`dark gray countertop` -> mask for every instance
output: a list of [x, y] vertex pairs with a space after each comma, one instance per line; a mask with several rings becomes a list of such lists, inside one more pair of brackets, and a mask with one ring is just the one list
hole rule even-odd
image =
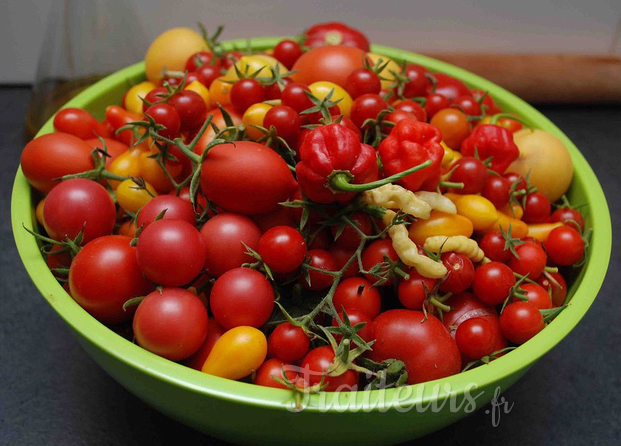
[[[2, 247], [0, 283], [0, 445], [162, 445], [171, 443], [221, 445], [225, 443], [194, 431], [163, 416], [140, 401], [115, 382], [87, 356], [62, 320], [40, 296], [24, 270], [14, 245], [9, 216], [11, 186], [24, 142], [23, 128], [30, 92], [29, 88], [3, 87], [0, 91], [0, 135], [1, 202], [0, 237]], [[524, 377], [503, 395], [513, 406], [510, 413], [502, 416], [498, 426], [494, 427], [487, 407], [446, 429], [414, 442], [418, 445], [454, 444], [503, 445], [621, 445], [621, 308], [619, 304], [621, 285], [621, 257], [616, 239], [607, 278], [593, 306], [582, 321], [561, 344], [534, 365]], [[592, 166], [604, 187], [611, 210], [614, 234], [621, 229], [621, 173], [621, 106], [569, 106], [538, 107], [576, 143]]]

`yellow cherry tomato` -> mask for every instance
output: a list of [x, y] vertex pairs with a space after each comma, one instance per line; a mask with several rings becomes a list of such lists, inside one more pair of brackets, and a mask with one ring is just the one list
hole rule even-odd
[[471, 236], [473, 232], [473, 223], [468, 219], [458, 214], [449, 214], [437, 210], [433, 210], [429, 219], [419, 219], [412, 223], [409, 228], [409, 236], [417, 245], [423, 245], [427, 237], [441, 235], [446, 236], [463, 235], [467, 237]]
[[511, 226], [511, 236], [514, 238], [520, 238], [528, 236], [528, 225], [522, 221], [518, 219], [509, 216], [501, 212], [498, 212], [498, 220], [492, 225], [484, 230], [483, 231], [484, 233], [502, 230], [503, 230], [506, 234]]
[[253, 327], [247, 326], [240, 326], [231, 329], [224, 333], [216, 342], [202, 367], [202, 372], [221, 377], [236, 380], [249, 375], [260, 367], [267, 355], [267, 341], [265, 335], [259, 330]]
[[528, 232], [527, 236], [545, 242], [552, 231], [553, 230], [558, 227], [563, 226], [563, 223], [559, 222], [552, 223], [532, 224], [528, 225]]
[[193, 30], [188, 28], [172, 28], [159, 35], [150, 45], [145, 56], [145, 66], [146, 76], [149, 81], [156, 83], [160, 81], [164, 70], [169, 71], [184, 71], [187, 60], [194, 54], [201, 51], [208, 51], [208, 46], [204, 39], [200, 34]]
[[205, 103], [208, 109], [210, 109], [210, 96], [209, 89], [197, 80], [195, 80], [185, 87], [185, 90], [193, 91], [199, 94]]
[[462, 157], [461, 153], [457, 151], [450, 148], [442, 141], [440, 144], [444, 150], [444, 155], [441, 164], [442, 168], [449, 170], [451, 165]]
[[499, 211], [511, 217], [521, 220], [523, 216], [524, 211], [520, 204], [516, 203], [511, 204], [507, 203], [506, 205], [499, 209]]
[[263, 126], [266, 113], [272, 108], [272, 105], [265, 103], [257, 103], [250, 106], [242, 116], [242, 121], [246, 129], [246, 132], [249, 138], [256, 141], [265, 135], [262, 131], [252, 126], [254, 125]]
[[462, 195], [450, 193], [444, 195], [453, 201], [457, 209], [457, 214], [468, 218], [472, 223], [475, 231], [483, 230], [494, 224], [498, 219], [498, 212], [491, 201], [486, 198], [479, 195], [469, 194]]
[[381, 59], [383, 64], [388, 63], [385, 69], [381, 72], [380, 76], [385, 79], [381, 81], [382, 89], [386, 89], [390, 88], [395, 81], [395, 77], [393, 73], [401, 73], [401, 68], [399, 64], [386, 56], [370, 52], [365, 55], [372, 62], [370, 63], [375, 64]]
[[337, 105], [343, 115], [349, 117], [353, 101], [350, 95], [345, 89], [334, 83], [326, 81], [321, 81], [310, 84], [309, 88], [313, 95], [320, 99], [324, 99], [333, 89], [334, 91], [330, 101], [336, 101], [340, 99]]
[[[144, 151], [138, 148], [137, 148], [133, 148], [120, 155], [112, 162], [108, 168], [108, 172], [121, 176], [131, 176], [136, 177], [140, 176], [140, 169], [139, 164], [140, 156]], [[108, 182], [115, 191], [121, 182], [122, 181], [112, 180], [108, 180]]]
[[37, 221], [41, 227], [44, 227], [43, 210], [45, 202], [45, 198], [44, 198], [39, 201], [39, 202], [36, 207], [35, 213]]
[[131, 179], [127, 179], [120, 183], [116, 190], [116, 196], [119, 206], [126, 211], [134, 213], [138, 212], [141, 208], [153, 198], [158, 195], [154, 187], [145, 181], [145, 188], [142, 188]]
[[288, 71], [286, 67], [273, 57], [263, 54], [258, 54], [254, 55], [242, 56], [235, 64], [229, 68], [226, 74], [226, 77], [232, 79], [239, 79], [235, 67], [243, 74], [252, 74], [259, 70], [258, 77], [271, 77], [272, 75], [270, 68], [274, 68], [279, 67], [280, 73], [285, 73]]
[[154, 83], [148, 81], [144, 81], [130, 88], [125, 95], [123, 101], [123, 105], [126, 110], [141, 115], [143, 112], [143, 103], [142, 99], [151, 91], [157, 87]]
[[221, 76], [214, 80], [209, 88], [209, 93], [210, 103], [215, 106], [219, 104], [223, 106], [229, 105], [231, 104], [230, 93], [233, 84], [227, 82], [235, 79], [225, 76]]
[[[160, 165], [155, 158], [151, 158], [159, 152], [155, 147], [153, 151], [140, 153], [139, 164], [140, 177], [153, 186], [158, 193], [166, 193], [171, 191], [174, 187], [170, 180]], [[172, 176], [175, 181], [179, 180], [179, 175], [182, 173], [183, 167], [180, 163], [169, 160], [165, 163], [168, 173]]]

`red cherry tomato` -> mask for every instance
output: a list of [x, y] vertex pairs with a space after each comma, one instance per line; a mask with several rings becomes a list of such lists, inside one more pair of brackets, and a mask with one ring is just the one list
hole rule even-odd
[[306, 242], [300, 232], [293, 228], [288, 226], [277, 226], [272, 228], [262, 235], [259, 241], [257, 250], [265, 263], [273, 272], [283, 274], [289, 273], [298, 269], [301, 265], [306, 257], [307, 249]]
[[204, 342], [208, 329], [208, 318], [206, 308], [196, 295], [182, 288], [164, 288], [155, 291], [148, 295], [139, 305], [136, 311], [133, 322], [133, 329], [136, 340], [139, 345], [149, 351], [171, 360], [178, 361], [187, 358], [196, 352]]
[[[360, 234], [349, 224], [345, 224], [340, 232], [340, 227], [336, 225], [331, 227], [332, 234], [335, 239], [335, 243], [347, 248], [354, 249], [358, 248], [362, 240]], [[364, 234], [368, 236], [372, 234], [373, 226], [371, 220], [367, 214], [360, 212], [355, 212], [348, 218], [352, 223], [356, 225], [357, 229]]]
[[505, 239], [500, 232], [494, 231], [485, 234], [479, 243], [479, 247], [483, 250], [486, 256], [492, 261], [505, 263], [513, 256], [510, 250], [505, 248]]
[[358, 68], [350, 73], [346, 79], [345, 88], [350, 95], [354, 100], [359, 97], [365, 94], [379, 94], [381, 90], [381, 81], [378, 75], [374, 72], [366, 68]]
[[273, 376], [283, 380], [283, 370], [284, 368], [286, 378], [291, 382], [295, 382], [298, 376], [296, 369], [298, 368], [292, 364], [274, 358], [265, 361], [256, 372], [254, 376], [254, 384], [262, 386], [283, 389], [287, 389], [289, 388], [274, 379]]
[[[528, 301], [534, 305], [539, 309], [550, 309], [552, 306], [552, 302], [551, 297], [548, 293], [546, 289], [541, 286], [537, 284], [527, 283], [522, 283], [519, 287], [521, 291], [525, 293]], [[521, 300], [516, 297], [512, 300], [515, 302]]]
[[[394, 262], [400, 260], [392, 245], [392, 241], [389, 239], [381, 239], [373, 242], [363, 250], [361, 258], [362, 260], [362, 265], [365, 271], [371, 271], [372, 268], [377, 265], [386, 262], [385, 256], [386, 257]], [[388, 277], [386, 281], [382, 283], [382, 286], [387, 286], [393, 284], [393, 278], [388, 276], [388, 273], [380, 273], [380, 277]], [[365, 277], [373, 284], [377, 283], [380, 279], [370, 274], [365, 274]]]
[[264, 118], [264, 127], [269, 130], [273, 126], [275, 129], [278, 136], [282, 138], [291, 145], [295, 141], [300, 131], [301, 121], [297, 112], [291, 107], [284, 105], [278, 105], [280, 106], [275, 106], [268, 110]]
[[179, 286], [187, 284], [197, 277], [202, 270], [205, 263], [206, 252], [204, 243], [198, 230], [188, 222], [181, 220], [160, 220], [152, 223], [140, 235], [137, 245], [137, 258], [140, 268], [147, 278], [164, 286]]
[[348, 310], [353, 309], [359, 310], [367, 314], [370, 318], [374, 318], [380, 313], [381, 307], [381, 296], [377, 287], [372, 287], [371, 282], [359, 277], [354, 277], [341, 281], [338, 285], [333, 298], [333, 304], [337, 311], [342, 311], [343, 307]]
[[265, 87], [253, 78], [245, 78], [237, 81], [231, 88], [230, 97], [231, 95], [231, 103], [239, 113], [243, 113], [253, 104], [262, 102], [265, 97]]
[[[365, 325], [357, 333], [364, 341], [369, 342], [373, 341], [375, 338], [372, 322], [372, 318], [367, 314], [359, 309], [350, 308], [345, 310], [351, 326], [353, 327], [358, 324], [364, 323]], [[333, 318], [332, 323], [332, 327], [339, 327], [339, 321], [343, 321], [343, 311], [339, 311], [338, 315], [339, 320]], [[343, 337], [342, 335], [335, 335], [335, 339], [340, 343]], [[356, 343], [352, 342], [351, 344], [351, 348], [356, 348]]]
[[585, 245], [584, 241], [580, 233], [573, 227], [565, 225], [556, 228], [551, 231], [547, 239], [544, 243], [546, 251], [550, 260], [558, 265], [565, 266], [576, 264], [584, 257]]
[[158, 104], [155, 104], [149, 107], [144, 113], [153, 119], [156, 125], [162, 125], [164, 128], [158, 130], [158, 134], [169, 139], [175, 139], [179, 134], [181, 123], [181, 118], [175, 107], [166, 103], [162, 103]]
[[483, 302], [490, 305], [497, 305], [502, 303], [508, 298], [512, 288], [516, 284], [516, 279], [511, 268], [504, 264], [499, 262], [491, 262], [478, 267], [475, 272], [473, 284], [473, 289], [477, 298]]
[[302, 359], [306, 354], [310, 347], [310, 340], [302, 328], [291, 324], [288, 321], [277, 326], [268, 338], [268, 357], [277, 358], [283, 361], [291, 362], [295, 362]]
[[139, 269], [136, 257], [136, 248], [130, 246], [131, 238], [122, 236], [102, 236], [85, 245], [75, 257], [70, 267], [69, 278], [70, 294], [76, 302], [98, 320], [107, 324], [116, 324], [130, 320], [136, 307], [122, 308], [126, 301], [138, 296], [143, 296], [152, 291], [153, 287]]
[[521, 275], [528, 275], [529, 279], [536, 280], [543, 272], [546, 265], [547, 257], [540, 245], [531, 242], [527, 242], [516, 247], [515, 250], [519, 257], [512, 256], [508, 264], [511, 269]]
[[409, 270], [409, 279], [405, 279], [400, 281], [398, 286], [397, 293], [399, 300], [405, 308], [413, 310], [418, 310], [422, 309], [425, 302], [429, 295], [435, 288], [438, 282], [437, 279], [428, 278], [423, 276], [414, 269]]
[[[322, 249], [312, 249], [307, 253], [310, 260], [309, 265], [315, 268], [328, 271], [337, 271], [337, 266], [336, 261], [332, 255], [329, 252]], [[304, 287], [316, 291], [323, 290], [331, 286], [334, 280], [334, 276], [315, 270], [309, 270], [308, 275], [310, 283], [304, 278], [301, 278], [301, 282]]]
[[486, 165], [479, 159], [465, 156], [459, 159], [450, 168], [454, 169], [450, 177], [451, 182], [463, 183], [464, 187], [461, 189], [453, 189], [450, 191], [461, 194], [475, 194], [480, 193], [487, 181], [489, 176]]
[[78, 108], [66, 108], [61, 110], [55, 115], [53, 123], [56, 131], [71, 134], [83, 140], [100, 137], [108, 138], [110, 135], [106, 126], [98, 121], [88, 111]]
[[288, 68], [291, 69], [291, 68], [302, 54], [302, 49], [298, 43], [292, 40], [286, 39], [281, 41], [274, 47], [272, 56]]
[[504, 310], [500, 317], [500, 327], [505, 337], [510, 341], [516, 344], [523, 344], [541, 331], [544, 327], [544, 322], [543, 317], [538, 308], [530, 302], [525, 302], [521, 301], [509, 304]]
[[83, 230], [83, 243], [86, 243], [98, 237], [112, 233], [116, 219], [116, 209], [114, 203], [105, 188], [95, 181], [77, 178], [65, 181], [52, 189], [46, 199], [43, 212], [45, 228], [50, 237], [56, 240], [75, 239], [79, 232]]
[[473, 281], [474, 277], [474, 267], [471, 260], [466, 256], [462, 254], [453, 252], [446, 252], [441, 255], [441, 261], [448, 270], [447, 275], [443, 282], [440, 285], [439, 289], [443, 292], [449, 292], [454, 294], [462, 292], [469, 288]]
[[187, 201], [179, 197], [171, 195], [160, 195], [152, 199], [144, 206], [140, 210], [136, 220], [137, 227], [144, 225], [146, 227], [153, 223], [160, 214], [164, 212], [162, 219], [183, 220], [195, 226], [196, 224], [196, 216], [191, 204]]
[[497, 209], [501, 208], [509, 202], [511, 190], [511, 182], [506, 178], [493, 175], [489, 175], [481, 191], [481, 195], [491, 201]]
[[567, 294], [567, 285], [565, 280], [560, 273], [547, 273], [541, 276], [537, 281], [543, 288], [551, 292], [552, 301], [554, 307], [558, 307], [564, 305]]
[[274, 291], [268, 280], [258, 271], [248, 268], [235, 268], [225, 273], [217, 279], [213, 286], [210, 297], [210, 307], [214, 317], [224, 328], [229, 329], [240, 326], [250, 326], [258, 328], [265, 324], [271, 315], [274, 305]]
[[328, 384], [324, 391], [332, 392], [337, 391], [346, 391], [357, 390], [358, 377], [358, 372], [351, 370], [347, 370], [344, 374], [337, 376], [328, 376], [326, 372], [334, 359], [335, 355], [331, 347], [327, 346], [323, 346], [311, 350], [304, 358], [300, 366], [300, 370], [299, 374], [306, 384], [310, 386], [317, 384], [324, 379], [324, 384]]
[[170, 98], [168, 104], [174, 107], [178, 113], [180, 118], [180, 127], [181, 131], [190, 131], [198, 129], [204, 123], [207, 116], [207, 108], [203, 99], [198, 93], [190, 90], [183, 90]]
[[402, 95], [406, 98], [421, 97], [426, 95], [426, 91], [429, 87], [431, 83], [427, 75], [427, 70], [419, 65], [411, 64], [407, 64], [402, 74], [408, 79], [404, 86]]
[[350, 117], [353, 123], [360, 129], [366, 128], [363, 123], [370, 119], [375, 120], [380, 112], [388, 108], [388, 105], [384, 99], [378, 94], [364, 94], [355, 99], [352, 105]]
[[525, 222], [531, 224], [544, 223], [549, 220], [551, 211], [551, 206], [547, 197], [539, 192], [534, 192], [527, 195], [525, 199], [524, 213], [522, 219]]
[[493, 323], [484, 318], [479, 317], [475, 317], [462, 322], [455, 333], [455, 340], [458, 348], [464, 359], [469, 361], [481, 359], [482, 357], [487, 356], [494, 352], [495, 344], [495, 335]]
[[581, 213], [577, 210], [572, 208], [559, 208], [552, 213], [550, 217], [549, 222], [561, 222], [567, 225], [573, 225], [575, 229], [580, 231], [584, 230], [585, 223], [584, 218]]

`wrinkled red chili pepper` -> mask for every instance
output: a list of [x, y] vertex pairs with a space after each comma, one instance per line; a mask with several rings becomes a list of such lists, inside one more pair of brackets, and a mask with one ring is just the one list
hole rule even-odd
[[519, 155], [519, 150], [513, 140], [513, 133], [506, 128], [497, 125], [489, 124], [484, 124], [476, 127], [468, 137], [461, 143], [461, 153], [465, 156], [474, 156], [476, 151], [479, 158], [483, 160], [491, 158], [490, 169], [500, 174], [504, 173], [511, 163], [517, 159]]
[[388, 175], [393, 175], [425, 162], [429, 162], [429, 166], [401, 178], [397, 183], [412, 191], [416, 191], [420, 189], [433, 190], [438, 186], [441, 174], [441, 162], [444, 155], [444, 150], [440, 144], [442, 140], [441, 132], [435, 127], [429, 124], [421, 122], [415, 119], [403, 119], [397, 123], [389, 135], [379, 146], [379, 153], [384, 172]]

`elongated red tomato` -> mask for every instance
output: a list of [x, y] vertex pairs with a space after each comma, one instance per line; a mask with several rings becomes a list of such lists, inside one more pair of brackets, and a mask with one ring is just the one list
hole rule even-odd
[[207, 198], [219, 206], [229, 211], [250, 215], [267, 213], [275, 210], [281, 202], [287, 201], [296, 189], [297, 185], [287, 164], [275, 151], [263, 145], [248, 141], [238, 141], [233, 144], [221, 144], [212, 148], [202, 166], [201, 175], [201, 187]]
[[132, 298], [145, 295], [152, 291], [153, 286], [143, 275], [138, 266], [136, 258], [136, 248], [130, 246], [131, 238], [123, 236], [114, 236], [110, 235], [98, 238], [85, 245], [83, 249], [76, 255], [71, 265], [69, 276], [70, 293], [74, 300], [94, 317], [105, 324], [117, 324], [130, 319], [136, 307], [130, 307], [125, 311], [122, 306], [126, 301]]
[[59, 178], [65, 175], [78, 173], [93, 169], [93, 161], [91, 157], [91, 147], [87, 143], [75, 136], [64, 133], [51, 133], [35, 138], [26, 145], [21, 154], [21, 166], [25, 177], [34, 188], [44, 193], [48, 193], [54, 186], [60, 182]]
[[459, 372], [461, 368], [461, 357], [455, 342], [447, 330], [438, 319], [433, 316], [426, 316], [422, 311], [402, 310], [390, 310], [381, 314], [374, 320], [373, 325], [376, 341], [369, 356], [373, 361], [380, 362], [387, 359], [398, 359], [403, 361], [408, 372], [408, 384], [414, 384], [450, 376]]

